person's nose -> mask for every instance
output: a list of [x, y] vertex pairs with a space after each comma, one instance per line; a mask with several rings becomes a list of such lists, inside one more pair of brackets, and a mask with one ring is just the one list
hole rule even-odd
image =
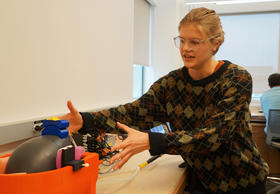
[[182, 45], [182, 50], [187, 51], [192, 51], [193, 50], [190, 46], [187, 41], [183, 43], [185, 44]]

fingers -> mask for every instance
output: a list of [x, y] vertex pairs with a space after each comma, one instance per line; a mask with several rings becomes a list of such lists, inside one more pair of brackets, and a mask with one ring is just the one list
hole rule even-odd
[[78, 111], [73, 105], [70, 99], [69, 101], [68, 99], [67, 103], [68, 109], [69, 109], [71, 113], [77, 113]]
[[123, 124], [119, 122], [117, 122], [118, 127], [127, 132], [128, 133], [133, 129], [129, 127], [124, 124]]
[[124, 149], [127, 145], [126, 140], [121, 143], [112, 147], [111, 150], [111, 152], [115, 152], [113, 151], [118, 150]]
[[124, 164], [131, 158], [131, 155], [126, 155], [122, 158], [121, 158], [119, 162], [117, 162], [117, 163], [113, 168], [114, 170], [121, 169]]
[[68, 120], [68, 117], [65, 115], [57, 117], [62, 120]]
[[123, 142], [119, 144], [114, 146], [114, 147], [111, 148], [111, 152], [115, 151], [116, 150], [120, 150], [122, 151], [112, 157], [110, 160], [111, 163], [115, 161], [115, 160], [119, 160], [119, 159], [124, 157], [125, 155], [129, 153], [128, 147], [127, 149], [126, 146], [127, 148], [127, 143], [125, 142]]
[[118, 161], [114, 167], [114, 170], [119, 169], [134, 155], [147, 149], [149, 149], [149, 138], [147, 133], [140, 132], [121, 123], [117, 122], [118, 127], [120, 128], [128, 133], [128, 137], [121, 143], [112, 147], [111, 151], [120, 150], [120, 153], [117, 154], [111, 158], [110, 162]]
[[116, 161], [118, 161], [115, 165], [113, 169], [115, 169], [113, 170], [120, 169], [131, 157], [133, 155], [126, 150], [124, 150], [118, 154], [114, 156], [110, 159], [110, 163], [112, 163]]
[[78, 111], [73, 105], [71, 101], [72, 100], [68, 100], [67, 102], [67, 106], [70, 112], [70, 114], [67, 114], [59, 117], [57, 118], [64, 120], [69, 120], [70, 119], [70, 115], [72, 112], [72, 114], [75, 113], [75, 115]]

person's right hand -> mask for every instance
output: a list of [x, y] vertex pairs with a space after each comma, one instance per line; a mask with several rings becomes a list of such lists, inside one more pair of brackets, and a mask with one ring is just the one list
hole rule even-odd
[[67, 103], [68, 108], [70, 111], [71, 112], [67, 114], [59, 117], [59, 119], [68, 120], [69, 122], [69, 126], [68, 130], [73, 133], [75, 133], [80, 129], [82, 128], [83, 124], [83, 120], [81, 115], [77, 109], [75, 108], [70, 100], [68, 100]]

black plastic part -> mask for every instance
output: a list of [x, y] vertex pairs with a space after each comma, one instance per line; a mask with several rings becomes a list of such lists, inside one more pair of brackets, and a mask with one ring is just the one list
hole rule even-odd
[[146, 161], [149, 163], [151, 163], [152, 162], [161, 156], [162, 155], [155, 155], [157, 156], [153, 156]]
[[184, 162], [179, 165], [177, 166], [180, 168], [186, 168], [187, 166], [187, 164], [188, 163]]
[[82, 160], [73, 160], [71, 161], [66, 163], [67, 166], [72, 166], [73, 168], [73, 170], [74, 172], [82, 168], [84, 163], [84, 161]]
[[61, 156], [62, 158], [61, 163], [62, 161], [61, 166], [63, 167], [65, 166], [70, 162], [74, 160], [75, 160], [75, 149], [72, 145], [71, 147], [67, 147], [62, 149], [62, 154]]
[[35, 131], [40, 131], [44, 128], [43, 125], [36, 125], [34, 128]]

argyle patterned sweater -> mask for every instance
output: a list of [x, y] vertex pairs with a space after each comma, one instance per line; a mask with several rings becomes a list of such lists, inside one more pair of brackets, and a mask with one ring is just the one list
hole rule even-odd
[[252, 79], [249, 73], [243, 68], [228, 61], [224, 61], [224, 63], [215, 73], [201, 80], [194, 80], [189, 76], [186, 66], [171, 72], [154, 83], [148, 91], [140, 98], [134, 102], [98, 112], [88, 113], [81, 113], [85, 124], [79, 132], [83, 134], [88, 133], [95, 133], [100, 130], [112, 132], [122, 132], [116, 125], [117, 121], [127, 125], [138, 130], [148, 130], [153, 127], [165, 122], [169, 122], [173, 132], [167, 134], [155, 133], [149, 132], [150, 148], [149, 152], [153, 155], [162, 154], [168, 154], [181, 155], [206, 190], [210, 192], [221, 193], [233, 191], [249, 187], [264, 181], [268, 173], [268, 165], [261, 157], [252, 136], [252, 132], [250, 124], [250, 117], [249, 104], [251, 100], [252, 86]]

